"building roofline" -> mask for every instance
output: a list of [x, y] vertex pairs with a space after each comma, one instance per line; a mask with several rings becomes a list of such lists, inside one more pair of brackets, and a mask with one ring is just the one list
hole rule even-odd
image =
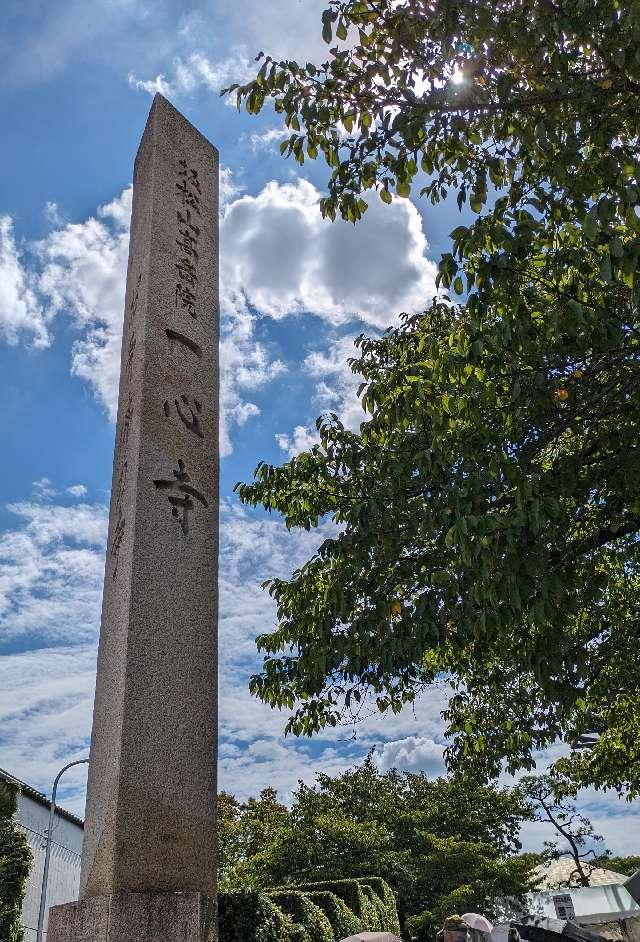
[[[0, 767], [0, 779], [14, 784], [19, 788], [20, 792], [26, 795], [44, 807], [50, 810], [51, 806], [51, 801], [42, 793], [36, 789]], [[56, 801], [56, 814], [84, 829], [84, 821], [76, 815], [62, 807]]]

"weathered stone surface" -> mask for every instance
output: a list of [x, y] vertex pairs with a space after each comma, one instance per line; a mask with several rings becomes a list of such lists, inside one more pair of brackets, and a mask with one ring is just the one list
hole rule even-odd
[[[215, 866], [218, 484], [218, 152], [159, 94], [154, 100], [135, 163], [133, 205], [110, 518], [91, 750], [81, 884], [81, 899], [124, 893], [194, 891], [215, 899]], [[97, 926], [104, 903], [95, 903]]]
[[216, 937], [216, 917], [215, 902], [199, 893], [129, 893], [110, 896], [100, 896], [52, 908], [50, 913], [48, 939], [57, 942], [161, 942], [212, 942]]

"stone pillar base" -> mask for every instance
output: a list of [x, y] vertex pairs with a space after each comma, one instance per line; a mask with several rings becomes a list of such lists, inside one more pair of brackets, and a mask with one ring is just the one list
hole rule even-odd
[[198, 892], [152, 893], [128, 893], [90, 898], [73, 903], [52, 907], [49, 912], [47, 942], [215, 942], [217, 934], [216, 902]]

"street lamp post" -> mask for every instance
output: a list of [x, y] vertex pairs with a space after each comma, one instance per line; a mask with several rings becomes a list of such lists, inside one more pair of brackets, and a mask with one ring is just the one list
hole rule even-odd
[[86, 758], [85, 759], [73, 761], [62, 768], [56, 776], [53, 785], [48, 829], [47, 833], [44, 865], [41, 890], [40, 904], [37, 928], [36, 942], [42, 942], [43, 929], [46, 907], [47, 885], [50, 857], [52, 834], [54, 823], [58, 782], [65, 771], [76, 765], [88, 763], [90, 759]]

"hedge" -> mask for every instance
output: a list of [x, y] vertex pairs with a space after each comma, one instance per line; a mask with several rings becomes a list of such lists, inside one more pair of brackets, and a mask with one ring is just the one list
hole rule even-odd
[[3, 780], [0, 783], [0, 941], [5, 942], [23, 942], [24, 932], [21, 921], [21, 913], [32, 857], [29, 845], [25, 837], [15, 824], [14, 818], [17, 812], [17, 787]]
[[400, 933], [400, 926], [395, 895], [389, 884], [383, 878], [376, 876], [358, 878], [359, 885], [370, 887], [375, 893], [378, 899], [376, 906], [379, 910], [382, 931], [387, 931], [399, 935]]
[[302, 884], [296, 888], [301, 891], [307, 893], [318, 891], [333, 893], [342, 900], [359, 919], [361, 924], [360, 931], [386, 931], [399, 934], [399, 921], [394, 894], [389, 885], [381, 877], [370, 877]]
[[302, 884], [298, 885], [299, 890], [306, 893], [317, 891], [332, 893], [342, 900], [361, 922], [361, 931], [370, 930], [370, 904], [357, 880], [353, 879], [341, 879], [341, 880]]
[[[247, 889], [218, 894], [218, 934], [219, 942], [294, 942], [291, 922], [280, 909], [265, 893]], [[295, 942], [306, 942], [302, 938]]]
[[268, 892], [246, 889], [218, 894], [219, 942], [335, 942], [362, 931], [387, 931], [399, 934], [398, 917], [394, 895], [387, 883], [379, 877], [349, 879], [284, 887]]
[[278, 891], [269, 893], [270, 899], [286, 914], [291, 917], [295, 927], [300, 926], [305, 931], [305, 942], [337, 942], [330, 922], [322, 909], [312, 901], [308, 895], [295, 889]]
[[332, 927], [336, 940], [342, 940], [361, 931], [362, 927], [362, 922], [352, 911], [345, 902], [333, 893], [325, 891], [312, 891], [307, 894], [308, 898], [324, 912]]

